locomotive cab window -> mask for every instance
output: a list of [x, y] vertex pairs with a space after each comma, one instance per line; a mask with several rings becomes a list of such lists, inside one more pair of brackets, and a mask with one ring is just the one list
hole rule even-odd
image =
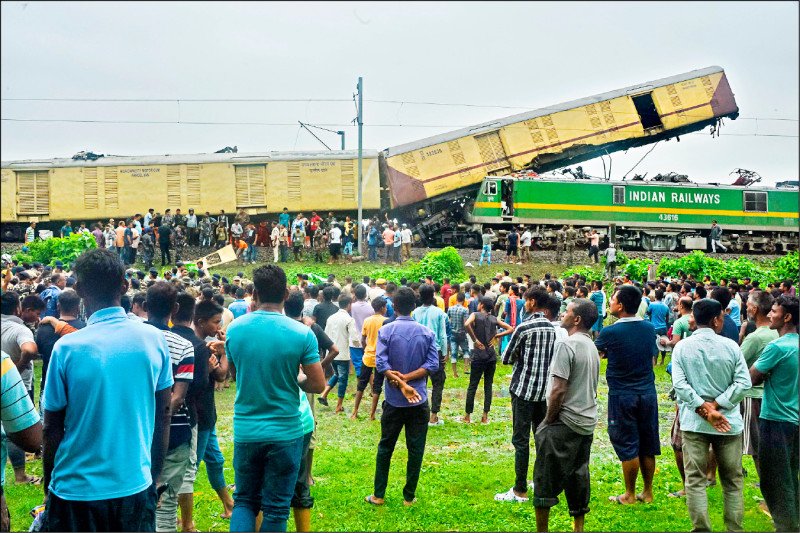
[[625, 186], [613, 186], [613, 205], [625, 205]]
[[489, 196], [493, 196], [497, 194], [497, 182], [495, 181], [486, 181], [484, 185], [484, 195]]
[[743, 191], [744, 199], [744, 212], [768, 212], [767, 203], [767, 192], [747, 191]]
[[640, 118], [643, 129], [647, 130], [647, 129], [655, 127], [663, 126], [662, 122], [653, 100], [652, 93], [647, 93], [637, 96], [633, 96], [632, 100], [636, 110]]

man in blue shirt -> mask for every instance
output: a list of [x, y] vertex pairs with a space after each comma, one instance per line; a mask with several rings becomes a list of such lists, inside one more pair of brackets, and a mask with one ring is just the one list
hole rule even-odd
[[235, 319], [246, 314], [247, 312], [248, 305], [245, 299], [245, 290], [240, 287], [236, 289], [236, 298], [228, 307]]
[[170, 400], [173, 383], [167, 339], [152, 326], [129, 320], [119, 303], [127, 289], [124, 268], [117, 255], [107, 249], [91, 249], [79, 256], [73, 268], [77, 276], [76, 291], [83, 298], [89, 319], [87, 327], [62, 338], [53, 348], [45, 388], [45, 412], [43, 461], [47, 506], [46, 531], [154, 531], [157, 490], [169, 440]]
[[[651, 302], [646, 312], [646, 317], [654, 327], [656, 336], [666, 335], [667, 331], [667, 321], [670, 311], [667, 305], [663, 303], [664, 293], [660, 288], [654, 291], [655, 301]], [[663, 365], [667, 351], [661, 351], [661, 362], [659, 364]], [[653, 365], [657, 364], [658, 355], [654, 358]]]
[[[732, 340], [738, 344], [739, 340], [739, 327], [737, 327], [733, 319], [729, 314], [725, 313], [723, 318], [724, 320], [723, 326], [720, 335]], [[731, 295], [728, 288], [720, 286], [713, 289], [708, 297], [719, 302], [723, 309], [726, 309], [731, 299]], [[704, 299], [705, 294], [701, 295]]]
[[396, 320], [381, 327], [378, 333], [376, 356], [376, 371], [384, 374], [386, 381], [386, 398], [382, 405], [381, 428], [381, 438], [378, 445], [374, 483], [374, 493], [366, 497], [366, 502], [375, 505], [383, 505], [392, 455], [399, 436], [404, 427], [408, 452], [406, 483], [403, 489], [404, 505], [413, 505], [416, 500], [415, 495], [422, 463], [428, 427], [429, 411], [427, 400], [427, 376], [438, 371], [441, 366], [434, 332], [414, 321], [410, 315], [414, 309], [416, 297], [410, 288], [400, 288], [395, 298]]
[[[625, 491], [622, 495], [608, 497], [612, 501], [622, 504], [632, 504], [638, 501], [653, 502], [652, 483], [655, 467], [655, 456], [660, 454], [658, 404], [652, 360], [658, 351], [655, 342], [655, 331], [653, 325], [636, 316], [642, 297], [640, 290], [634, 286], [624, 285], [615, 290], [610, 302], [610, 313], [619, 319], [601, 331], [595, 343], [599, 352], [604, 353], [608, 361], [606, 375], [609, 391], [608, 414], [608, 430], [610, 441], [622, 463]], [[643, 492], [635, 495], [635, 486], [637, 475], [640, 468], [644, 484]]]
[[62, 274], [55, 273], [51, 277], [51, 285], [41, 293], [40, 297], [45, 302], [45, 309], [42, 315], [42, 319], [49, 316], [58, 317], [57, 305], [59, 296], [66, 286], [66, 277]]
[[[283, 314], [283, 306], [289, 294], [285, 272], [277, 265], [266, 265], [253, 270], [254, 289], [252, 303], [254, 311], [232, 322], [227, 328], [225, 348], [229, 364], [234, 367], [238, 379], [234, 410], [234, 466], [236, 486], [230, 531], [253, 531], [257, 512], [263, 511], [262, 531], [285, 531], [301, 458], [304, 434], [300, 414], [299, 388], [309, 393], [322, 393], [325, 382], [319, 358], [317, 339], [310, 328]], [[301, 368], [305, 378], [299, 383], [298, 375]]]
[[429, 329], [434, 333], [434, 338], [439, 357], [439, 366], [438, 370], [430, 374], [432, 384], [430, 426], [441, 425], [444, 423], [438, 417], [441, 405], [443, 388], [446, 378], [446, 363], [445, 358], [447, 354], [448, 344], [446, 330], [446, 315], [435, 303], [435, 290], [432, 285], [424, 284], [419, 289], [422, 306], [414, 310], [412, 314], [413, 319]]
[[369, 253], [368, 258], [370, 262], [378, 262], [377, 252], [378, 234], [377, 228], [373, 222], [370, 222], [368, 232], [368, 241]]

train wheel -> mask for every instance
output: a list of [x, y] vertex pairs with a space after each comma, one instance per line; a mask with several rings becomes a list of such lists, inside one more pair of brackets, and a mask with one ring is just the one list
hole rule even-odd
[[730, 244], [730, 248], [732, 252], [740, 253], [744, 251], [744, 246], [741, 242], [735, 242]]
[[770, 241], [763, 245], [763, 251], [766, 253], [771, 254], [775, 253], [776, 249], [776, 246], [774, 242]]
[[648, 235], [642, 235], [641, 240], [641, 247], [646, 251], [652, 251], [653, 249], [653, 245], [652, 238]]

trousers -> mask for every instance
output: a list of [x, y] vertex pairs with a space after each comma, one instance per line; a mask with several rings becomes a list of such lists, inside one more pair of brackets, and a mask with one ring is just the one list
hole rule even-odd
[[441, 351], [440, 354], [439, 368], [435, 373], [430, 374], [430, 378], [432, 387], [430, 412], [437, 414], [440, 410], [444, 385], [446, 378], [446, 362], [441, 357]]
[[718, 240], [711, 239], [712, 251], [712, 253], [716, 253], [716, 247], [719, 246], [722, 250], [723, 252], [727, 252], [727, 248], [723, 245], [721, 244], [720, 240], [716, 239]]
[[487, 264], [491, 266], [491, 245], [483, 245], [481, 254], [479, 262], [479, 265], [482, 265], [484, 257], [488, 258], [487, 259]]
[[760, 419], [760, 440], [759, 445], [761, 490], [773, 519], [776, 531], [798, 531], [798, 480], [799, 465], [798, 446], [799, 440], [798, 425], [792, 423]]
[[496, 361], [490, 362], [473, 362], [471, 365], [471, 371], [469, 383], [467, 391], [465, 412], [469, 414], [473, 413], [475, 395], [482, 376], [484, 380], [484, 405], [483, 412], [488, 413], [491, 407], [492, 399], [493, 381], [496, 368]]
[[546, 416], [547, 405], [546, 401], [529, 401], [516, 396], [512, 392], [511, 396], [512, 404], [512, 443], [515, 449], [515, 482], [514, 489], [519, 493], [527, 493], [527, 476], [529, 464], [531, 432], [536, 430]]
[[[710, 444], [716, 456], [724, 501], [724, 509], [723, 518], [728, 531], [741, 531], [744, 512], [743, 497], [742, 446], [742, 435], [716, 435], [694, 432], [682, 431], [684, 466], [686, 480], [685, 485], [686, 503], [694, 531], [711, 531], [706, 490], [706, 471]], [[764, 474], [762, 469], [762, 480]]]
[[[170, 242], [162, 243], [159, 244], [161, 252], [161, 260], [162, 266], [168, 263], [172, 262], [170, 251]], [[165, 260], [166, 257], [166, 262]]]
[[413, 501], [419, 479], [426, 441], [430, 412], [427, 402], [418, 406], [406, 407], [396, 407], [383, 400], [382, 404], [381, 427], [381, 437], [378, 445], [374, 483], [374, 496], [378, 498], [385, 498], [392, 455], [401, 430], [405, 429], [406, 445], [408, 452], [406, 483], [403, 489], [404, 500], [409, 502]]

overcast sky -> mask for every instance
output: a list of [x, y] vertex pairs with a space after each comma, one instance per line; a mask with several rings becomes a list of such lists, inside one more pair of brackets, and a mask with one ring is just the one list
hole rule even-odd
[[[710, 138], [708, 130], [659, 144], [636, 169], [636, 173], [682, 172], [695, 181], [730, 183], [729, 172], [738, 166], [759, 172], [767, 183], [798, 179], [798, 2], [767, 2], [409, 3], [243, 3], [3, 2], [1, 10], [2, 160], [68, 157], [81, 150], [122, 155], [205, 153], [236, 144], [240, 152], [326, 149], [297, 124], [297, 120], [346, 132], [346, 148], [357, 149], [353, 95], [359, 75], [364, 77], [364, 147], [379, 150], [453, 129], [713, 65], [724, 67], [740, 110], [740, 119], [724, 123], [720, 138]], [[622, 177], [651, 147], [612, 154], [612, 178]], [[165, 102], [9, 101], [13, 98], [169, 99]], [[171, 122], [163, 124], [48, 122], [16, 122], [12, 119]], [[175, 102], [179, 99], [300, 99], [305, 101], [239, 102]], [[277, 125], [207, 125], [171, 123], [179, 120], [197, 122], [257, 122]], [[602, 176], [603, 165], [598, 159], [582, 164], [587, 173]], [[332, 149], [341, 146], [336, 133], [316, 132]], [[420, 105], [414, 101], [476, 106]]]

